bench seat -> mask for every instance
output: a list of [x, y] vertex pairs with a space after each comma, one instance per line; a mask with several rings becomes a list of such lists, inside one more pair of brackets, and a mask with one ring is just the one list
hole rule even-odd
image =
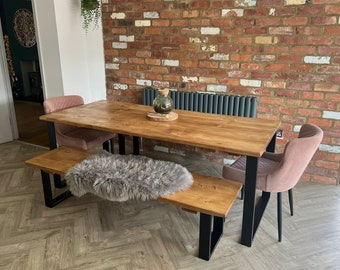
[[[207, 260], [209, 260], [218, 242], [223, 234], [223, 228], [224, 220], [232, 206], [242, 186], [240, 183], [224, 179], [192, 173], [194, 180], [193, 185], [188, 189], [156, 199], [161, 202], [174, 205], [190, 211], [200, 213], [199, 248], [199, 252], [198, 257]], [[83, 150], [70, 147], [62, 146], [30, 159], [24, 162], [29, 166], [33, 167], [41, 171], [42, 181], [44, 191], [45, 205], [49, 207], [53, 207], [72, 195], [69, 189], [55, 198], [54, 199], [50, 181], [50, 175], [65, 175], [68, 170], [91, 155], [91, 153]]]

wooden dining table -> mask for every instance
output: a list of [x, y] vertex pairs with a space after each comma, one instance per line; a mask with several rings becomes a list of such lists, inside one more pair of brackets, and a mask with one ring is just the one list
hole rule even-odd
[[[138, 138], [145, 138], [185, 145], [193, 146], [238, 155], [243, 155], [247, 157], [247, 164], [245, 186], [241, 240], [241, 244], [251, 247], [258, 226], [269, 198], [265, 198], [256, 205], [256, 179], [258, 158], [266, 151], [275, 151], [276, 132], [280, 125], [280, 121], [263, 119], [232, 116], [197, 112], [181, 110], [172, 110], [179, 115], [175, 121], [153, 121], [147, 118], [147, 114], [153, 111], [153, 107], [143, 105], [103, 100], [63, 110], [40, 116], [40, 120], [48, 121], [50, 144], [51, 148], [56, 146], [54, 131], [54, 123], [62, 123], [75, 126], [113, 132], [122, 136], [132, 136], [134, 140], [134, 146], [138, 149]], [[134, 150], [137, 154], [140, 150]]]

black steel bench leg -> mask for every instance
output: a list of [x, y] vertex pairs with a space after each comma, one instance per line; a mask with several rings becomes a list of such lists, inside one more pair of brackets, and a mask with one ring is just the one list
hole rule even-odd
[[[198, 257], [205, 260], [209, 260], [214, 250], [223, 234], [223, 230], [224, 218], [209, 215], [200, 213], [200, 218], [199, 241], [199, 252]], [[213, 226], [213, 231], [212, 229]]]
[[47, 173], [42, 170], [41, 171], [42, 182], [44, 195], [45, 203], [46, 206], [51, 208], [63, 201], [69, 197], [72, 196], [71, 192], [68, 190], [64, 192], [57, 196], [58, 197], [53, 198], [53, 196], [50, 179], [50, 174]]

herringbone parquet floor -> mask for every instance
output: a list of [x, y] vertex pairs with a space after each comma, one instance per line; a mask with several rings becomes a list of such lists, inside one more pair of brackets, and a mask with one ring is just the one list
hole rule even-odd
[[[119, 270], [138, 269], [158, 270], [187, 269], [288, 269], [339, 269], [340, 261], [340, 186], [330, 186], [313, 183], [300, 183], [295, 190], [295, 217], [289, 216], [287, 199], [284, 195], [283, 232], [283, 243], [277, 243], [276, 210], [276, 202], [274, 194], [268, 206], [252, 247], [248, 248], [239, 244], [241, 222], [242, 200], [237, 200], [226, 220], [224, 227], [224, 235], [209, 262], [197, 258], [198, 232], [198, 215], [183, 211], [173, 206], [165, 205], [155, 201], [143, 202], [132, 201], [121, 203], [109, 202], [91, 195], [78, 198], [72, 197], [51, 209], [44, 206], [40, 176], [40, 171], [24, 166], [24, 160], [48, 150], [20, 142], [9, 142], [0, 146], [0, 269], [48, 270], [57, 269], [115, 269]], [[190, 169], [220, 176], [220, 168], [211, 164], [191, 161], [178, 156], [174, 161], [184, 164]]]

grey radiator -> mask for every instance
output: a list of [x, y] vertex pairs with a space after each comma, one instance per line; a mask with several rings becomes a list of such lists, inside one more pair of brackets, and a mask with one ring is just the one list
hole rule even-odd
[[[256, 118], [257, 98], [248, 96], [228, 95], [211, 94], [205, 93], [192, 92], [170, 91], [169, 93], [174, 103], [174, 108], [178, 109], [202, 112], [219, 114], [248, 117]], [[142, 103], [144, 105], [152, 105], [154, 99], [157, 95], [157, 90], [150, 87], [143, 88]]]

